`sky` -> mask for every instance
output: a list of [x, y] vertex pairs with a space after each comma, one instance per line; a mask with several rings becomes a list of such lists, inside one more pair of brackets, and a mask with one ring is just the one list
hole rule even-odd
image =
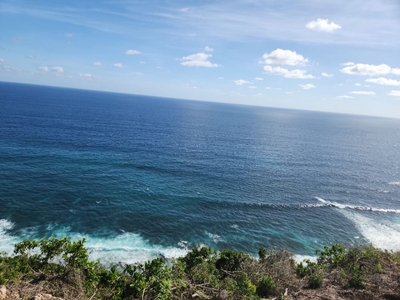
[[67, 0], [29, 0], [0, 0], [0, 81], [16, 82], [177, 98], [276, 107], [392, 117], [400, 118], [400, 0], [225, 0], [215, 1], [117, 0]]

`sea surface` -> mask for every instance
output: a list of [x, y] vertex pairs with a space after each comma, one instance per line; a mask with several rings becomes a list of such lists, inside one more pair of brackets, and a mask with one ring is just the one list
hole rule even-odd
[[288, 249], [300, 257], [314, 254], [316, 249], [336, 243], [352, 246], [371, 243], [380, 248], [400, 251], [400, 120], [371, 117], [224, 104], [8, 83], [0, 84], [0, 251], [11, 252], [15, 243], [27, 238], [70, 237], [74, 240], [85, 237], [93, 258], [108, 263], [132, 263], [147, 260], [161, 255], [168, 258], [184, 255], [190, 248], [205, 245], [218, 249], [231, 248], [255, 255], [261, 246]]

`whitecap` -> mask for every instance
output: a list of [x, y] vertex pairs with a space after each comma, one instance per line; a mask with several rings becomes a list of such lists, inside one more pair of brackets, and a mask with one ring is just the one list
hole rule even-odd
[[400, 182], [390, 182], [387, 184], [392, 185], [400, 186]]
[[312, 262], [316, 262], [318, 257], [316, 256], [305, 255], [301, 255], [295, 254], [293, 257], [294, 259], [297, 263], [304, 262], [304, 260], [310, 260]]
[[376, 220], [351, 211], [342, 211], [345, 217], [346, 217], [353, 222], [363, 236], [367, 240], [376, 247], [389, 250], [396, 251], [400, 251], [400, 225], [392, 222], [378, 221]]
[[[51, 236], [57, 238], [69, 237], [73, 241], [79, 240], [85, 237], [86, 241], [85, 246], [89, 252], [89, 256], [91, 260], [100, 260], [103, 264], [108, 265], [120, 263], [125, 264], [130, 264], [141, 263], [159, 257], [169, 260], [176, 258], [185, 256], [188, 252], [187, 247], [180, 243], [175, 247], [152, 244], [141, 236], [135, 233], [124, 232], [117, 235], [113, 234], [98, 236], [81, 234], [83, 233], [72, 232], [69, 227], [61, 227], [54, 224], [49, 224], [46, 229], [51, 232]], [[10, 255], [13, 253], [14, 245], [22, 240], [27, 239], [37, 238], [37, 232], [36, 228], [29, 228], [22, 230], [19, 236], [12, 236], [7, 232], [13, 228], [13, 223], [7, 220], [0, 220], [0, 250]]]
[[5, 253], [10, 254], [12, 253], [14, 248], [14, 244], [18, 241], [16, 237], [11, 235], [9, 232], [14, 226], [14, 224], [8, 220], [4, 219], [0, 219], [0, 252], [7, 252]]
[[[376, 208], [372, 207], [356, 206], [344, 204], [339, 204], [335, 202], [331, 202], [321, 198], [314, 197], [319, 201], [325, 204], [339, 209], [340, 213], [353, 222], [364, 238], [369, 242], [378, 248], [396, 251], [400, 251], [400, 224], [392, 222], [382, 220], [381, 218], [379, 222], [375, 219], [357, 213], [354, 211], [368, 211], [386, 213], [400, 213], [400, 210], [396, 209]], [[357, 240], [360, 237], [356, 236]]]
[[213, 243], [218, 243], [224, 241], [218, 234], [213, 234], [206, 231], [206, 234], [215, 242]]
[[182, 240], [178, 243], [178, 247], [179, 246], [182, 248], [187, 249], [188, 247], [188, 241]]
[[86, 245], [90, 253], [90, 258], [95, 260], [98, 259], [103, 263], [107, 265], [115, 263], [131, 264], [140, 263], [159, 257], [162, 257], [169, 260], [170, 259], [181, 257], [186, 255], [188, 251], [186, 247], [181, 243], [178, 244], [179, 247], [168, 247], [152, 244], [148, 241], [142, 238], [139, 234], [133, 233], [124, 233], [116, 236], [104, 238], [89, 236], [88, 235]]
[[359, 206], [346, 204], [342, 204], [325, 200], [319, 197], [314, 198], [321, 202], [325, 205], [341, 209], [347, 209], [365, 211], [369, 211], [387, 213], [400, 213], [400, 209], [377, 208], [373, 207], [365, 206]]

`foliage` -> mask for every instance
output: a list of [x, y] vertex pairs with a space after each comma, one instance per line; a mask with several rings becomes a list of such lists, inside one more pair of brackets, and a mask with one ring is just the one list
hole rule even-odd
[[258, 299], [258, 297], [256, 293], [256, 287], [250, 280], [245, 272], [238, 272], [233, 275], [235, 276], [226, 277], [224, 280], [224, 284], [227, 290], [230, 291], [234, 299]]
[[268, 297], [275, 294], [276, 292], [276, 285], [274, 281], [270, 275], [266, 275], [268, 276], [263, 276], [261, 279], [257, 284], [256, 293], [261, 297]]
[[216, 255], [216, 251], [211, 249], [207, 247], [203, 247], [199, 248], [195, 248], [190, 251], [185, 257], [178, 259], [186, 265], [185, 269], [188, 270], [192, 269], [195, 266], [202, 263], [203, 262], [210, 262], [214, 260]]
[[322, 287], [323, 281], [323, 277], [320, 271], [318, 270], [314, 270], [314, 272], [313, 272], [307, 276], [307, 278], [308, 286], [313, 289], [316, 289]]
[[261, 247], [258, 252], [259, 258], [260, 260], [264, 261], [267, 257], [267, 250], [263, 247]]
[[249, 255], [233, 250], [228, 250], [226, 249], [221, 252], [219, 257], [216, 261], [216, 267], [218, 270], [231, 272], [239, 270], [240, 264], [246, 259], [250, 259]]
[[[67, 238], [61, 239], [51, 239], [45, 240], [27, 240], [15, 245], [14, 257], [0, 253], [0, 284], [13, 285], [22, 282], [38, 283], [42, 282], [55, 290], [55, 294], [66, 299], [107, 299], [116, 300], [141, 299], [145, 300], [154, 299], [164, 300], [175, 299], [258, 299], [262, 297], [277, 297], [284, 300], [284, 294], [288, 289], [292, 291], [306, 285], [310, 288], [319, 288], [332, 282], [345, 288], [364, 289], [371, 285], [371, 281], [381, 275], [385, 278], [397, 278], [389, 274], [400, 264], [400, 254], [379, 250], [372, 246], [346, 249], [339, 245], [334, 245], [317, 251], [318, 257], [315, 262], [308, 260], [295, 264], [290, 253], [286, 251], [277, 251], [260, 248], [257, 259], [238, 251], [232, 250], [215, 251], [206, 247], [194, 248], [184, 256], [167, 263], [160, 257], [142, 264], [110, 266], [106, 268], [97, 261], [90, 261], [88, 251], [85, 247], [85, 240], [72, 241]], [[376, 287], [383, 281], [376, 281]]]
[[331, 247], [324, 246], [324, 250], [316, 250], [316, 253], [320, 255], [320, 256], [317, 261], [319, 265], [320, 265], [326, 268], [335, 268], [337, 267], [343, 262], [345, 253], [345, 249], [340, 245], [335, 244]]

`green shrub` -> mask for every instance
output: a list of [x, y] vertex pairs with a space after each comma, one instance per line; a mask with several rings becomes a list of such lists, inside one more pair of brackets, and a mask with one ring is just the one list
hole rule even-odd
[[259, 282], [257, 284], [256, 293], [261, 297], [268, 297], [275, 294], [276, 292], [276, 285], [272, 277], [268, 275], [269, 276], [263, 276]]
[[303, 262], [301, 262], [297, 264], [296, 269], [296, 273], [300, 278], [304, 278], [308, 273], [309, 271], [308, 264], [304, 265]]
[[323, 278], [321, 273], [317, 271], [308, 275], [307, 278], [309, 288], [316, 289], [322, 287], [323, 282]]
[[263, 247], [261, 247], [258, 252], [259, 258], [262, 262], [263, 261], [267, 258], [267, 250]]
[[351, 272], [351, 276], [349, 280], [349, 286], [355, 288], [360, 288], [358, 289], [364, 288], [364, 281], [363, 277], [362, 272], [359, 266], [356, 265]]
[[345, 256], [346, 250], [340, 245], [335, 244], [331, 247], [324, 246], [324, 250], [316, 250], [316, 253], [320, 255], [321, 256], [317, 259], [317, 263], [321, 266], [332, 269], [338, 267], [343, 261]]
[[187, 271], [191, 269], [195, 266], [203, 262], [204, 261], [212, 261], [216, 255], [216, 251], [211, 249], [207, 247], [203, 247], [199, 248], [195, 248], [190, 251], [186, 256], [178, 259], [178, 260], [182, 262], [186, 265], [185, 270], [188, 270]]
[[250, 256], [248, 255], [235, 250], [226, 250], [226, 249], [221, 251], [220, 255], [215, 264], [217, 269], [232, 272], [239, 270], [239, 269], [241, 262], [245, 260], [250, 258]]
[[224, 279], [224, 284], [226, 288], [231, 294], [234, 297], [228, 299], [239, 299], [254, 300], [258, 299], [258, 295], [256, 293], [256, 287], [250, 280], [248, 276], [245, 272], [236, 272], [233, 277], [228, 277]]

